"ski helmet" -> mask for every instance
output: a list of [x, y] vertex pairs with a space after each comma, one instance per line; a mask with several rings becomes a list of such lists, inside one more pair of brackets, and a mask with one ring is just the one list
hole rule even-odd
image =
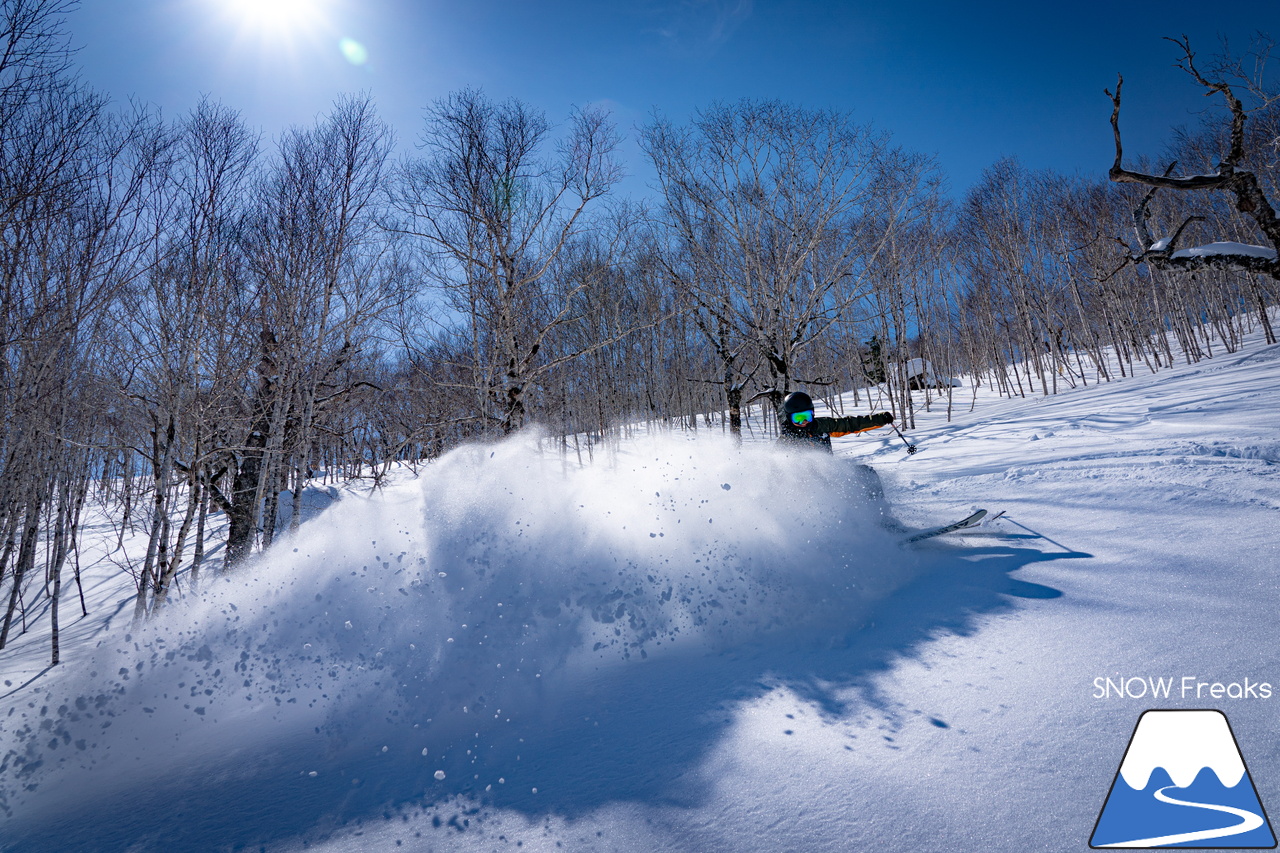
[[795, 413], [814, 410], [814, 406], [812, 400], [808, 394], [803, 392], [794, 392], [787, 395], [783, 402], [782, 410], [784, 415], [790, 415]]

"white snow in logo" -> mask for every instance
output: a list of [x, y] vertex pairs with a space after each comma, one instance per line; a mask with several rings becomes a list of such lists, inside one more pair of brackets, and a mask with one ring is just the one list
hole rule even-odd
[[1206, 767], [1211, 768], [1225, 787], [1235, 787], [1245, 774], [1246, 770], [1224, 715], [1216, 710], [1199, 711], [1149, 712], [1142, 717], [1120, 770], [1125, 782], [1134, 790], [1144, 790], [1155, 767], [1163, 767], [1169, 774], [1175, 785], [1181, 788], [1190, 786], [1199, 772]]

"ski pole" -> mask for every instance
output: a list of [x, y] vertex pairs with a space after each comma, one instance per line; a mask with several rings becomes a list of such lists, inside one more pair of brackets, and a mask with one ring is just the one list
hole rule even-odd
[[917, 452], [917, 446], [909, 442], [895, 423], [890, 422], [890, 424], [906, 446], [909, 455]]

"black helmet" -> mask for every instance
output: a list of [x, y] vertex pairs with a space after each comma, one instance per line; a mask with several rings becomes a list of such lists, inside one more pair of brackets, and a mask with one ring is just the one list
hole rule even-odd
[[807, 393], [801, 392], [794, 392], [787, 395], [783, 402], [782, 411], [784, 415], [789, 415], [800, 412], [809, 411], [814, 409], [813, 401]]

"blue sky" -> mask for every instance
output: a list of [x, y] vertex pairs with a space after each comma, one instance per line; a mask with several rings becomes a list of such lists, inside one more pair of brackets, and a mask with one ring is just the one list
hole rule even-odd
[[[1126, 152], [1158, 154], [1172, 126], [1195, 123], [1207, 101], [1174, 65], [1178, 49], [1160, 37], [1187, 34], [1204, 58], [1216, 52], [1223, 35], [1242, 48], [1258, 30], [1280, 38], [1280, 3], [1264, 0], [1232, 4], [1130, 2], [1067, 4], [996, 2], [817, 2], [813, 0], [642, 0], [620, 3], [557, 0], [86, 0], [68, 20], [85, 78], [120, 102], [132, 97], [179, 117], [204, 93], [238, 110], [270, 139], [290, 124], [309, 124], [342, 92], [369, 91], [408, 152], [419, 131], [423, 106], [452, 91], [472, 85], [497, 98], [520, 97], [561, 121], [575, 104], [605, 103], [628, 136], [657, 109], [678, 120], [717, 99], [778, 98], [810, 106], [843, 109], [889, 133], [900, 146], [936, 155], [958, 196], [997, 158], [1014, 154], [1030, 167], [1102, 175], [1111, 162], [1110, 105], [1102, 91], [1124, 72]], [[647, 173], [633, 141], [624, 149], [633, 175], [624, 191], [643, 194]]]

